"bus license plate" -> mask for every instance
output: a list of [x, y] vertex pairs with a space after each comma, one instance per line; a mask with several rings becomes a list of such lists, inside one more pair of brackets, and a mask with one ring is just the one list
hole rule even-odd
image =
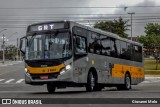
[[48, 79], [48, 76], [40, 76], [41, 79]]

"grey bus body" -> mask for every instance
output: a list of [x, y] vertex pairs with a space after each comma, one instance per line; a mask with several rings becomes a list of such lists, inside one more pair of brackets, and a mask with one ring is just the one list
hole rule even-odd
[[[66, 59], [61, 61], [64, 65], [63, 69], [59, 71], [56, 77], [44, 79], [36, 78], [33, 79], [27, 67], [24, 69], [26, 70], [25, 77], [25, 81], [27, 84], [36, 85], [48, 84], [49, 91], [55, 90], [50, 87], [59, 87], [57, 88], [66, 87], [84, 86], [91, 85], [87, 87], [89, 92], [93, 90], [88, 88], [100, 87], [100, 89], [106, 86], [112, 86], [121, 87], [126, 85], [127, 80], [126, 73], [129, 79], [130, 85], [136, 85], [144, 80], [144, 69], [142, 49], [143, 49], [143, 45], [139, 43], [122, 38], [115, 34], [97, 29], [89, 27], [70, 21], [60, 21], [59, 23], [67, 23], [68, 27], [65, 31], [69, 31], [71, 39], [72, 49], [72, 55]], [[28, 27], [27, 34], [30, 34], [29, 29], [32, 26], [43, 25], [46, 23], [37, 23], [39, 24], [34, 24]], [[46, 64], [39, 65], [39, 69], [40, 68], [50, 67]], [[30, 65], [30, 60], [25, 59], [26, 66]], [[36, 76], [40, 76], [44, 74], [37, 73]], [[49, 23], [56, 23], [58, 22], [46, 22]], [[90, 71], [92, 75], [90, 80]], [[63, 29], [60, 30], [58, 29], [55, 30], [63, 31]], [[51, 75], [47, 73], [43, 75]], [[115, 70], [112, 69], [117, 66]], [[134, 74], [134, 70], [137, 70]], [[47, 33], [49, 31], [44, 31], [45, 32]], [[53, 62], [49, 61], [54, 65]], [[138, 74], [140, 71], [140, 75]], [[34, 61], [31, 62], [34, 63]], [[30, 45], [26, 46], [27, 47]]]

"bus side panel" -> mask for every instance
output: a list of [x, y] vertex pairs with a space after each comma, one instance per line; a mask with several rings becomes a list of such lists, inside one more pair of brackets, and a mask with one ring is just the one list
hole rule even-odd
[[[127, 60], [121, 59], [121, 62], [119, 63], [114, 63], [115, 61], [113, 62], [114, 64], [114, 67], [112, 69], [112, 78], [111, 78], [109, 83], [119, 84], [120, 83], [124, 83], [124, 78], [127, 71], [130, 73], [131, 79], [131, 83], [133, 84], [137, 84], [143, 81], [144, 79], [144, 71], [143, 64], [139, 62], [135, 62]], [[113, 59], [111, 60], [113, 61]], [[117, 80], [119, 81], [116, 81]]]
[[87, 83], [87, 77], [88, 71], [89, 69], [87, 60], [87, 56], [86, 56], [79, 58], [75, 60], [74, 59], [73, 66], [73, 76], [74, 82], [79, 83]]
[[97, 74], [98, 78], [98, 81], [96, 82], [100, 83], [104, 83], [104, 81], [108, 81], [108, 76], [110, 75], [109, 72], [109, 71], [105, 65], [106, 65], [106, 56], [104, 56], [96, 54], [89, 53], [89, 61], [88, 66], [90, 66], [90, 69], [92, 67], [96, 69]]
[[107, 65], [110, 70], [109, 82], [108, 80], [106, 83], [113, 84], [123, 84], [124, 82], [124, 72], [122, 72], [122, 66], [119, 58], [109, 57], [107, 57]]
[[133, 85], [135, 85], [143, 81], [144, 81], [144, 70], [143, 63], [139, 62], [134, 62], [134, 66], [132, 66], [131, 73], [132, 80], [131, 80]]
[[104, 81], [108, 81], [108, 76], [110, 75], [108, 70], [106, 69], [105, 64], [105, 60], [103, 60], [107, 58], [103, 56], [101, 56], [96, 54], [88, 53], [88, 56], [81, 58], [78, 59], [74, 61], [74, 74], [73, 72], [74, 81], [78, 83], [87, 83], [87, 79], [88, 73], [90, 69], [91, 68], [95, 68], [97, 75], [98, 79], [98, 83], [104, 83]]

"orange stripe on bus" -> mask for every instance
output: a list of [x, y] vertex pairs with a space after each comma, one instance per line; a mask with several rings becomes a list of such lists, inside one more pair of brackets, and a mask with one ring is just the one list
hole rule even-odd
[[65, 67], [65, 65], [63, 64], [61, 64], [57, 66], [45, 67], [33, 67], [27, 66], [27, 70], [32, 74], [42, 74], [49, 73], [60, 72], [61, 69]]
[[125, 77], [125, 73], [128, 71], [131, 75], [132, 78], [144, 78], [144, 68], [140, 67], [131, 66], [118, 64], [114, 64], [114, 68], [112, 68], [112, 77]]

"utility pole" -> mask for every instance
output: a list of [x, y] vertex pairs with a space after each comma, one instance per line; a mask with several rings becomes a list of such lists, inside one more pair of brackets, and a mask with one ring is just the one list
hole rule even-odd
[[5, 38], [4, 33], [2, 38], [3, 40], [2, 44], [3, 52], [3, 62], [2, 62], [4, 65], [5, 61]]
[[136, 13], [134, 12], [129, 12], [131, 13], [127, 13], [131, 15], [131, 42], [132, 40], [132, 15]]
[[18, 37], [17, 40], [17, 61], [19, 59], [18, 50]]
[[20, 51], [19, 50], [20, 54], [20, 61], [22, 61], [22, 55]]
[[[5, 37], [3, 33], [2, 39], [3, 39], [2, 43], [3, 53], [3, 59], [2, 63], [4, 64], [5, 60]], [[6, 30], [8, 29], [4, 29], [0, 31], [0, 33]]]

